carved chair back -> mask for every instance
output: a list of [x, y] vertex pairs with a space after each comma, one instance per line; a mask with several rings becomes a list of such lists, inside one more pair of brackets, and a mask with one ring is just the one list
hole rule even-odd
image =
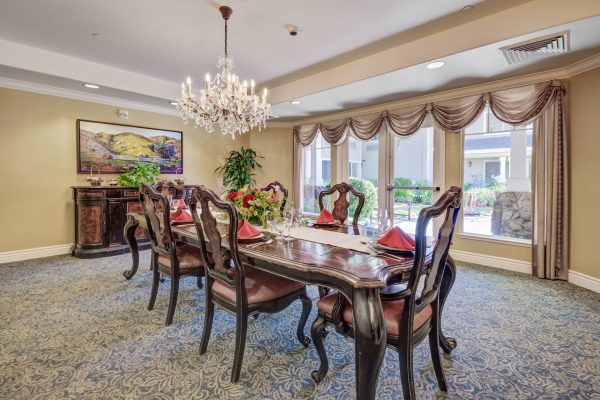
[[334, 207], [332, 211], [333, 218], [343, 223], [344, 223], [348, 216], [348, 212], [350, 204], [347, 195], [350, 192], [358, 198], [358, 204], [355, 210], [352, 224], [357, 226], [360, 213], [362, 210], [365, 200], [364, 194], [356, 190], [348, 183], [343, 182], [333, 186], [329, 189], [320, 192], [318, 199], [320, 210], [323, 210], [324, 206], [323, 198], [338, 192], [338, 197], [334, 202]]
[[165, 195], [171, 195], [175, 198], [182, 198], [184, 194], [185, 189], [170, 181], [160, 181], [153, 185], [156, 191]]
[[[201, 186], [193, 190], [190, 202], [190, 208], [200, 242], [200, 248], [207, 278], [211, 280], [218, 280], [231, 287], [236, 287], [237, 302], [243, 306], [247, 305], [247, 296], [244, 284], [245, 277], [244, 268], [239, 258], [237, 233], [238, 219], [237, 211], [231, 202], [223, 201], [210, 189]], [[222, 236], [219, 230], [212, 210], [217, 210], [225, 213], [229, 220], [228, 232], [227, 236]], [[222, 239], [227, 241], [229, 249], [223, 247]], [[212, 284], [207, 281], [207, 288], [211, 288]]]
[[[172, 234], [170, 222], [170, 208], [167, 197], [163, 194], [156, 191], [152, 186], [142, 183], [140, 186], [140, 198], [143, 208], [153, 251], [162, 255], [175, 258], [176, 245]], [[167, 209], [167, 213], [162, 211]]]
[[[442, 278], [462, 200], [462, 190], [457, 187], [452, 187], [446, 191], [434, 205], [422, 209], [418, 218], [415, 237], [416, 243], [415, 257], [413, 267], [407, 287], [408, 295], [407, 302], [409, 312], [403, 313], [401, 324], [410, 324], [408, 332], [412, 332], [413, 316], [437, 299]], [[437, 240], [434, 245], [431, 257], [431, 265], [425, 276], [424, 281], [421, 283], [421, 276], [425, 267], [426, 249], [426, 229], [432, 219], [445, 214], [444, 220], [438, 232]], [[420, 292], [418, 287], [422, 284]]]
[[283, 197], [280, 209], [282, 211], [284, 210], [288, 197], [288, 190], [281, 183], [277, 181], [273, 181], [266, 186], [260, 189], [262, 191], [271, 191], [274, 193], [272, 194], [278, 193], [278, 192], [283, 194]]

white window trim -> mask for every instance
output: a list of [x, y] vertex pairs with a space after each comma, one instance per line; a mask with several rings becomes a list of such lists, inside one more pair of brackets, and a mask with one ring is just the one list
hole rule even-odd
[[[458, 224], [458, 229], [457, 236], [461, 238], [501, 244], [510, 244], [518, 246], [527, 247], [531, 248], [532, 245], [530, 241], [522, 239], [498, 236], [484, 235], [464, 232], [464, 218], [463, 211], [464, 207], [461, 207]], [[459, 165], [460, 186], [464, 192], [464, 170], [465, 154], [464, 147], [465, 133], [463, 129], [460, 133], [460, 153], [461, 155]], [[484, 179], [485, 181], [485, 174]]]

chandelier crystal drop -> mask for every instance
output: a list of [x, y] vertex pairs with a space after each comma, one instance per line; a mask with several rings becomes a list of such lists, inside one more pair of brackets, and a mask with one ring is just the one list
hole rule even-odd
[[192, 82], [190, 76], [181, 85], [181, 95], [177, 102], [177, 107], [185, 123], [191, 120], [198, 126], [202, 127], [209, 132], [213, 132], [215, 123], [219, 125], [222, 134], [230, 135], [235, 139], [235, 133], [242, 134], [256, 127], [260, 130], [266, 127], [266, 122], [269, 115], [271, 106], [266, 100], [268, 91], [265, 87], [261, 97], [255, 94], [255, 83], [252, 79], [249, 85], [246, 79], [242, 82], [238, 76], [232, 73], [233, 67], [233, 59], [228, 56], [227, 45], [227, 22], [233, 11], [230, 7], [223, 6], [219, 8], [225, 22], [225, 56], [219, 58], [217, 65], [220, 70], [212, 80], [208, 72], [205, 77], [205, 86], [197, 95], [192, 92]]

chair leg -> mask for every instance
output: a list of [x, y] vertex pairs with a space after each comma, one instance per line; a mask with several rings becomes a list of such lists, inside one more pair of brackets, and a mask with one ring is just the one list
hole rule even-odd
[[321, 365], [320, 364], [319, 370], [314, 370], [311, 374], [313, 380], [317, 383], [321, 382], [327, 373], [328, 369], [328, 360], [323, 341], [327, 334], [325, 327], [325, 320], [322, 314], [319, 313], [317, 317], [313, 323], [311, 327], [311, 336], [319, 357]]
[[210, 338], [212, 327], [214, 312], [214, 304], [210, 296], [210, 291], [207, 289], [206, 294], [205, 310], [204, 317], [204, 323], [202, 336], [201, 340], [200, 351], [200, 355], [204, 354], [207, 350], [208, 343]]
[[178, 294], [179, 288], [179, 276], [174, 274], [171, 278], [171, 285], [170, 296], [166, 321], [167, 326], [171, 324], [174, 316], [177, 303]]
[[201, 289], [203, 288], [202, 277], [203, 276], [198, 276], [197, 279], [197, 286], [200, 290]]
[[447, 385], [444, 373], [439, 350], [440, 322], [439, 317], [439, 313], [435, 311], [439, 305], [434, 304], [434, 312], [431, 321], [432, 327], [429, 333], [429, 342], [431, 355], [435, 373], [441, 391], [447, 392]]
[[413, 368], [413, 351], [411, 343], [404, 343], [406, 344], [398, 349], [400, 364], [400, 371], [403, 394], [404, 400], [412, 400], [416, 399], [414, 383]]
[[247, 332], [247, 322], [248, 316], [246, 310], [238, 311], [236, 318], [236, 338], [234, 359], [234, 363], [231, 376], [231, 382], [236, 383], [239, 381], [241, 368], [242, 366], [245, 348], [245, 344]]
[[304, 335], [304, 329], [307, 320], [310, 314], [312, 307], [312, 302], [307, 293], [306, 288], [304, 288], [302, 293], [300, 299], [302, 303], [302, 313], [300, 318], [298, 322], [297, 331], [297, 337], [300, 343], [306, 347], [310, 344], [310, 338]]
[[153, 276], [152, 280], [152, 284], [150, 297], [148, 305], [148, 310], [153, 310], [158, 290], [160, 277], [160, 273], [158, 272], [158, 268], [154, 268], [152, 272]]

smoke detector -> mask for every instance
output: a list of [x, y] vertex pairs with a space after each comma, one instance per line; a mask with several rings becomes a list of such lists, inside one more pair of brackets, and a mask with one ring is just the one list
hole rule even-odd
[[513, 45], [507, 46], [500, 49], [509, 65], [521, 63], [534, 58], [563, 54], [569, 52], [570, 48], [570, 31], [563, 32], [540, 37]]

